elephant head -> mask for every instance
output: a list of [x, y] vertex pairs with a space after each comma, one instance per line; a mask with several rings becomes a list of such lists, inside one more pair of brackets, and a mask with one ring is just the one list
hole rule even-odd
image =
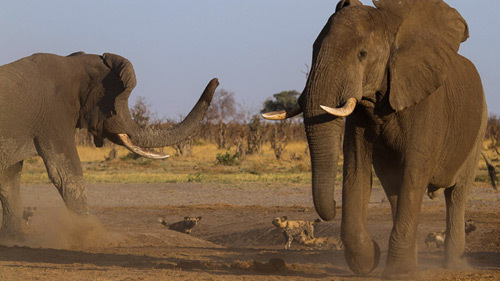
[[[115, 54], [106, 53], [101, 56], [97, 56], [99, 65], [101, 82], [93, 85], [89, 92], [81, 96], [81, 104], [77, 127], [86, 128], [93, 134], [96, 146], [102, 146], [104, 137], [140, 155], [151, 158], [164, 158], [168, 155], [149, 150], [147, 148], [162, 147], [174, 144], [188, 137], [197, 129], [210, 103], [218, 83], [216, 78], [211, 80], [198, 101], [191, 111], [183, 121], [172, 128], [163, 130], [158, 129], [142, 128], [132, 119], [129, 110], [128, 99], [136, 84], [136, 78], [132, 65], [127, 59]], [[80, 56], [84, 59], [88, 59], [84, 53], [76, 53], [69, 56], [74, 57]]]

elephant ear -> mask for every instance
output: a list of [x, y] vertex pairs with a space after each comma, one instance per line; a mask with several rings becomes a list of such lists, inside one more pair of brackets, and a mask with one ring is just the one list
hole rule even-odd
[[374, 5], [390, 18], [395, 19], [397, 28], [389, 62], [390, 84], [389, 102], [393, 109], [398, 111], [418, 103], [437, 90], [444, 82], [452, 59], [458, 51], [460, 44], [468, 38], [468, 27], [465, 21], [457, 11], [440, 0], [374, 0]]
[[136, 76], [132, 64], [125, 58], [115, 54], [105, 53], [103, 55], [103, 59], [106, 65], [111, 68], [110, 74], [103, 82], [106, 93], [105, 99], [106, 98], [114, 99], [114, 102], [110, 102], [107, 104], [113, 104], [115, 110], [119, 113], [124, 110], [123, 114], [129, 114], [128, 107], [128, 99], [133, 89], [136, 85]]
[[115, 54], [105, 53], [102, 55], [104, 61], [111, 69], [111, 71], [118, 75], [121, 81], [113, 81], [122, 85], [113, 85], [118, 87], [121, 86], [129, 94], [136, 85], [136, 78], [134, 70], [130, 61], [125, 58]]
[[[102, 56], [103, 61], [110, 69], [109, 73], [104, 79], [102, 83], [104, 90], [104, 94], [99, 104], [99, 108], [104, 114], [107, 121], [107, 126], [118, 132], [125, 132], [124, 123], [119, 121], [130, 119], [130, 115], [128, 103], [128, 99], [133, 89], [136, 85], [136, 76], [132, 65], [129, 60], [116, 54], [104, 53]], [[108, 118], [116, 115], [120, 118]]]
[[128, 98], [132, 90], [136, 84], [136, 79], [132, 64], [126, 59], [116, 54], [105, 53], [101, 58], [103, 62], [109, 69], [102, 81], [102, 85], [94, 87], [88, 95], [84, 98], [80, 112], [80, 117], [77, 126], [80, 128], [87, 128], [97, 136], [102, 129], [104, 120], [114, 115], [121, 114], [129, 114], [128, 107]]
[[340, 11], [342, 9], [347, 6], [359, 6], [364, 5], [358, 0], [342, 0], [337, 4], [335, 13], [336, 12]]

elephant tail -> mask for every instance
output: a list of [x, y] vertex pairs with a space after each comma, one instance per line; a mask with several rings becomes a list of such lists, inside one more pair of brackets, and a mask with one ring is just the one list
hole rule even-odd
[[481, 154], [483, 157], [486, 163], [487, 169], [488, 167], [488, 172], [491, 182], [492, 186], [494, 190], [498, 190], [497, 187], [498, 179], [496, 170], [493, 164], [492, 163], [485, 154], [483, 151]]
[[498, 191], [497, 186], [498, 180], [497, 173], [494, 166], [492, 165], [488, 165], [488, 171], [490, 178], [493, 189]]

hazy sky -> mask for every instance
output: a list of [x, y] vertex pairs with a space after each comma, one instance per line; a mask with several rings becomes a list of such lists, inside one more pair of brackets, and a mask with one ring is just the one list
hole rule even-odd
[[[260, 0], [244, 1], [224, 0], [102, 1], [92, 0], [78, 1], [58, 0], [30, 1], [18, 0], [0, 2], [0, 36], [1, 40], [0, 65], [37, 52], [44, 52], [66, 55], [79, 50], [97, 54], [112, 52], [128, 58], [134, 66], [138, 84], [131, 97], [130, 104], [134, 104], [136, 96], [144, 96], [161, 117], [177, 118], [188, 113], [211, 78], [219, 77], [220, 87], [235, 94], [237, 102], [244, 104], [247, 109], [258, 111], [264, 100], [275, 93], [285, 90], [302, 91], [305, 81], [306, 64], [310, 64], [313, 42], [328, 18], [333, 12], [337, 1], [325, 0]], [[457, 9], [468, 22], [471, 36], [461, 47], [460, 52], [475, 63], [482, 77], [490, 112], [500, 113], [500, 58], [499, 50], [500, 20], [500, 1], [490, 0], [473, 1], [467, 0], [449, 0], [448, 4]], [[363, 0], [364, 5], [372, 2]]]

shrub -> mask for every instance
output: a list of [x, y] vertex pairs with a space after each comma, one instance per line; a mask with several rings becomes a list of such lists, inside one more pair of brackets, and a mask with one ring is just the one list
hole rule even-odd
[[230, 152], [226, 152], [225, 154], [219, 153], [216, 156], [218, 166], [219, 165], [232, 166], [241, 164], [240, 163], [240, 155], [237, 151], [235, 154], [231, 154]]

